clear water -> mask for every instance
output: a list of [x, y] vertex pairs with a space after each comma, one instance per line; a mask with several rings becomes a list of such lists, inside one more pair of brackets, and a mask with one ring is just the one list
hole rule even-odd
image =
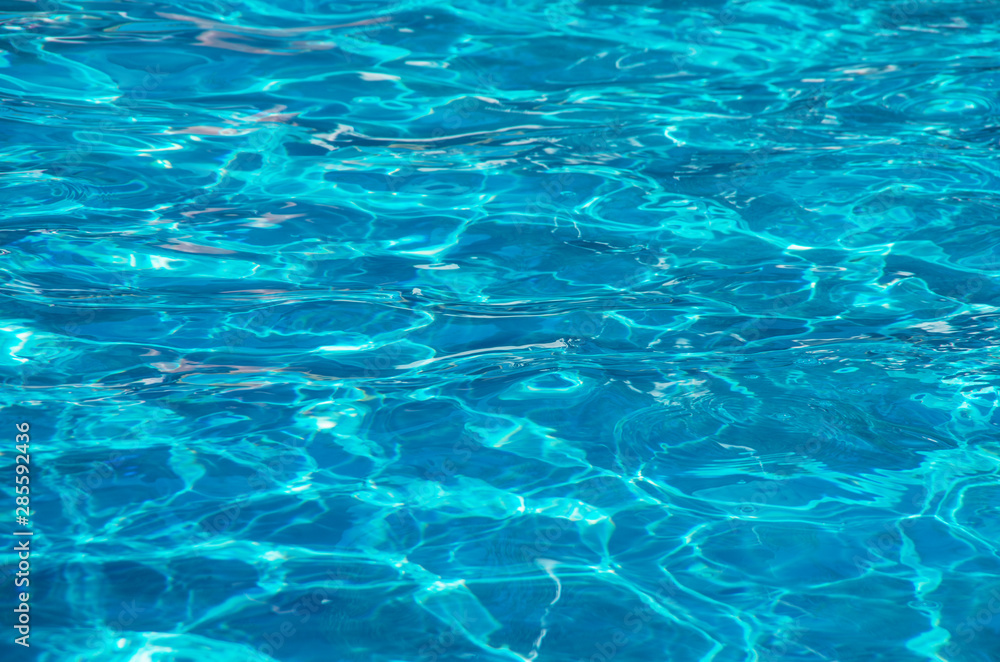
[[32, 424], [33, 499], [32, 648], [13, 645], [13, 546], [3, 542], [4, 660], [376, 662], [1000, 661], [1000, 499], [998, 430], [1000, 238], [997, 158], [1000, 8], [996, 2], [416, 2], [6, 2], [0, 3], [0, 195], [4, 482], [13, 486], [14, 421]]

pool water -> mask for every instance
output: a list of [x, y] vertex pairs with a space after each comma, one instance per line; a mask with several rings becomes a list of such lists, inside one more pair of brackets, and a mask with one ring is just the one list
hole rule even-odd
[[[3, 660], [161, 662], [794, 662], [1000, 661], [1000, 223], [1000, 103], [1000, 4], [989, 1], [612, 2], [607, 0], [272, 2], [6, 1], [0, 3], [0, 237], [3, 472], [13, 484], [15, 422], [31, 423], [32, 647], [21, 647], [4, 619]], [[3, 542], [4, 611], [13, 613], [17, 555]]]

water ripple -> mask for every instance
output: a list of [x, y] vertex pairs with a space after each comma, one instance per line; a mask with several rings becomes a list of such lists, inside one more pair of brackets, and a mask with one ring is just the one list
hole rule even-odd
[[37, 659], [434, 661], [791, 660], [997, 660], [998, 489], [1000, 233], [998, 229], [996, 2], [613, 3], [568, 1], [507, 3], [146, 1], [112, 4], [44, 1], [0, 7], [0, 285], [6, 304], [0, 360], [8, 418], [31, 421], [35, 453]]

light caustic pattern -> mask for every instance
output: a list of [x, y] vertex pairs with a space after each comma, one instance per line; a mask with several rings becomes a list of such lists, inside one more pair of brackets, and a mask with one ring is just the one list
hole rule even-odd
[[[44, 661], [376, 662], [1000, 661], [1000, 498], [997, 396], [1000, 235], [997, 167], [1000, 7], [994, 2], [311, 2], [37, 2], [0, 2], [0, 204], [4, 421], [32, 423], [35, 646], [15, 653]], [[13, 591], [9, 549], [1, 581]]]

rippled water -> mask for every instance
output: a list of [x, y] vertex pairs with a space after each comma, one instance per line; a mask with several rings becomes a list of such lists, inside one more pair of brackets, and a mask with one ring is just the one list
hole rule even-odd
[[[313, 662], [1000, 661], [1000, 500], [998, 428], [1000, 237], [997, 163], [1000, 7], [996, 2], [430, 2], [6, 2], [0, 3], [0, 202], [5, 460], [12, 462], [15, 420], [32, 424], [33, 647], [22, 649], [4, 617], [8, 659], [236, 662]], [[13, 601], [14, 554], [4, 553], [3, 594]]]

